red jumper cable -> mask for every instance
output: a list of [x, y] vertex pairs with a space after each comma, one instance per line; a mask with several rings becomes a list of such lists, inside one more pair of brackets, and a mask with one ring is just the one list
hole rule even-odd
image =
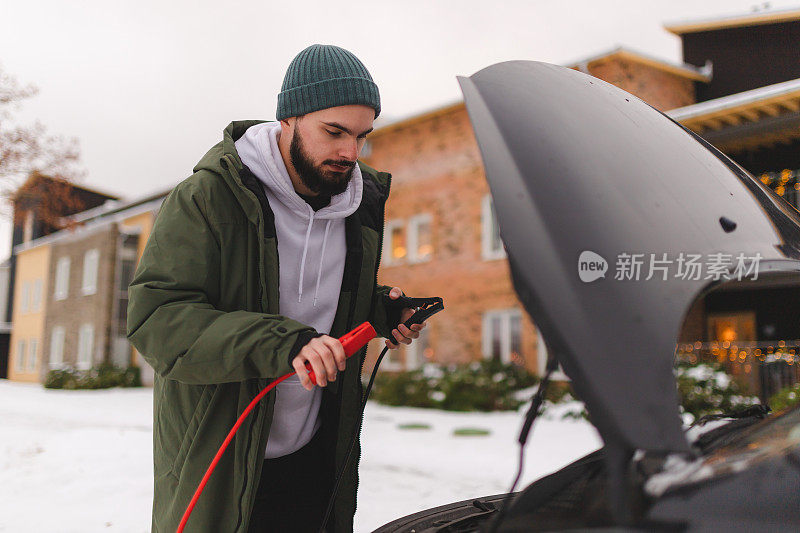
[[[273, 381], [252, 400], [239, 417], [220, 447], [197, 488], [178, 526], [177, 533], [182, 533], [191, 514], [207, 482], [220, 459], [241, 425], [258, 402], [271, 390], [278, 384], [296, 373], [292, 372]], [[384, 304], [388, 307], [392, 307], [399, 313], [400, 308], [416, 308], [416, 312], [403, 323], [407, 327], [421, 323], [426, 319], [444, 309], [442, 297], [413, 298], [402, 295], [398, 298], [384, 297]], [[352, 331], [339, 338], [345, 352], [346, 358], [352, 356], [377, 335], [372, 325], [368, 322], [364, 322]], [[343, 471], [352, 452], [357, 434], [356, 432], [351, 441], [347, 457], [341, 467], [326, 511], [321, 530], [323, 530], [330, 514]], [[377, 370], [387, 349], [384, 349], [377, 361], [362, 401], [361, 408], [362, 416]], [[309, 363], [305, 364], [309, 377], [316, 386], [315, 375]]]
[[[273, 381], [254, 398], [241, 414], [223, 442], [208, 468], [196, 490], [183, 516], [176, 533], [182, 533], [191, 514], [207, 482], [225, 451], [244, 421], [258, 402], [271, 390], [278, 384], [296, 373], [291, 372]], [[350, 357], [366, 344], [370, 340], [376, 337], [376, 332], [369, 322], [365, 322], [339, 339], [344, 349], [346, 357]], [[306, 367], [309, 371], [309, 377], [316, 386], [315, 374], [307, 362]]]

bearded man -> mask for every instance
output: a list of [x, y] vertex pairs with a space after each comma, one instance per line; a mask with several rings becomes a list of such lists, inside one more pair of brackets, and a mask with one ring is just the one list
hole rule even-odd
[[[364, 65], [349, 51], [331, 45], [312, 45], [298, 54], [288, 67], [277, 103], [277, 121], [234, 121], [224, 129], [222, 141], [214, 146], [163, 202], [129, 290], [128, 338], [156, 371], [154, 390], [154, 475], [153, 532], [174, 531], [213, 457], [243, 409], [268, 383], [289, 372], [297, 372], [264, 398], [245, 421], [208, 482], [187, 525], [187, 532], [319, 531], [335, 479], [360, 422], [361, 374], [366, 348], [347, 360], [338, 338], [368, 320], [391, 349], [418, 337], [423, 325], [399, 325], [414, 312], [406, 308], [399, 314], [383, 302], [401, 296], [400, 288], [376, 284], [391, 176], [357, 160], [380, 109], [379, 90]], [[345, 471], [326, 530], [333, 532], [353, 531], [360, 449], [359, 441]], [[304, 364], [312, 366], [318, 383], [313, 386]]]

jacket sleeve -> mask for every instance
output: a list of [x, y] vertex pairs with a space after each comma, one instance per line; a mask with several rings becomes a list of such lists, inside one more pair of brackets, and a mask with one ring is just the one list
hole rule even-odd
[[394, 341], [394, 337], [391, 332], [400, 322], [401, 314], [401, 310], [388, 307], [384, 305], [384, 298], [386, 298], [392, 287], [378, 284], [373, 294], [372, 312], [369, 321], [376, 331], [379, 336], [390, 339]]
[[307, 339], [314, 329], [284, 316], [239, 310], [225, 311], [215, 308], [211, 295], [218, 293], [221, 255], [220, 247], [208, 222], [205, 200], [197, 187], [187, 186], [184, 181], [166, 198], [157, 217], [129, 290], [127, 325], [129, 340], [159, 375], [189, 384], [208, 384], [241, 381], [251, 378], [269, 378], [281, 376], [294, 370], [290, 365], [289, 355], [298, 348], [298, 336]]

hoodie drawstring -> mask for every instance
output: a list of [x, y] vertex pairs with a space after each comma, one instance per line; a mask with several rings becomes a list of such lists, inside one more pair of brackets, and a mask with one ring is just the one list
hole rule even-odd
[[303, 284], [305, 264], [307, 253], [310, 235], [314, 219], [314, 213], [315, 212], [311, 211], [309, 222], [305, 238], [305, 242], [301, 262], [301, 267], [299, 279], [298, 299], [298, 303], [302, 302], [301, 301], [303, 288]]
[[325, 251], [330, 225], [332, 220], [328, 219], [325, 230], [320, 258], [320, 261], [313, 302], [313, 306], [316, 306], [318, 291], [320, 284], [322, 270], [323, 266], [323, 262], [325, 255]]
[[[313, 211], [310, 215], [301, 262], [301, 267], [299, 280], [298, 297], [298, 303], [301, 303], [302, 297], [305, 266], [310, 236], [314, 219], [314, 215]], [[325, 229], [322, 247], [320, 256], [320, 260], [313, 302], [313, 306], [315, 307], [318, 299], [318, 292], [320, 284], [325, 251], [328, 235], [332, 220], [328, 219]]]

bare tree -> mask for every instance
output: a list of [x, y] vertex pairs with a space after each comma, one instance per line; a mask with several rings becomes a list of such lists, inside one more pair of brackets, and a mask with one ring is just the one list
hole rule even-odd
[[[0, 194], [14, 206], [15, 224], [20, 222], [20, 218], [31, 208], [36, 209], [37, 217], [49, 226], [56, 228], [61, 225], [58, 214], [63, 212], [63, 208], [75, 202], [70, 192], [69, 182], [82, 177], [83, 171], [78, 167], [79, 155], [78, 141], [48, 134], [45, 127], [37, 120], [31, 125], [21, 125], [15, 120], [14, 111], [20, 108], [22, 102], [38, 93], [38, 88], [32, 85], [23, 86], [0, 65]], [[55, 184], [44, 189], [40, 186], [43, 178]], [[46, 194], [39, 194], [35, 200], [31, 194], [46, 190]]]

